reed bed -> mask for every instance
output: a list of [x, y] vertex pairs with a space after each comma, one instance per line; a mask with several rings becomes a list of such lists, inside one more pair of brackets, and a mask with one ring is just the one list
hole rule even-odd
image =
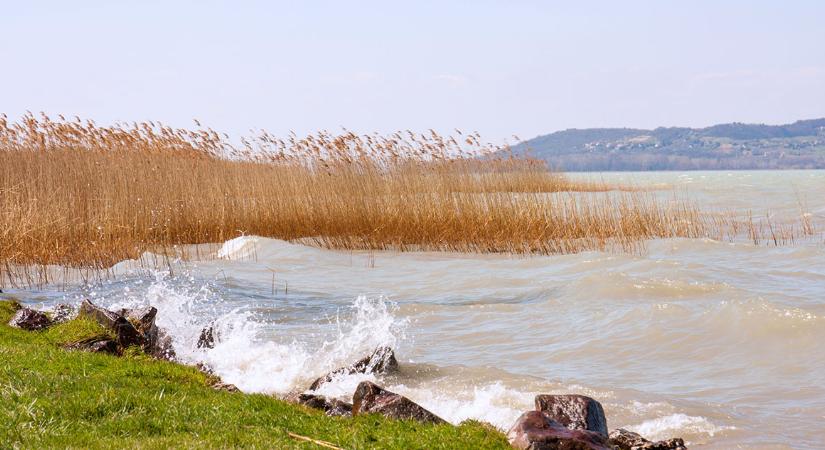
[[320, 132], [311, 136], [280, 139], [263, 132], [234, 146], [227, 137], [210, 129], [176, 130], [153, 122], [99, 126], [91, 121], [57, 119], [29, 114], [14, 123], [0, 116], [0, 281], [24, 267], [52, 265], [101, 269], [125, 259], [136, 259], [146, 251], [171, 256], [179, 245], [221, 242], [244, 234], [307, 242], [331, 249], [383, 249], [556, 254], [611, 249], [638, 251], [646, 239], [665, 237], [701, 237], [721, 232], [722, 219], [709, 220], [686, 200], [659, 201], [649, 192], [593, 182], [574, 182], [539, 161], [509, 157], [506, 148], [482, 143], [478, 135], [456, 132], [456, 137], [402, 132], [386, 136]]

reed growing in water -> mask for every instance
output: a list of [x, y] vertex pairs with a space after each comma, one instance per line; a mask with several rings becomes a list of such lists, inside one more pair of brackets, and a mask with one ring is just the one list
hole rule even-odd
[[386, 136], [322, 132], [301, 138], [278, 139], [264, 132], [235, 146], [212, 129], [178, 130], [150, 122], [104, 126], [87, 121], [28, 115], [13, 123], [0, 116], [0, 275], [12, 273], [15, 267], [52, 264], [64, 266], [102, 268], [148, 251], [168, 253], [177, 245], [221, 242], [243, 234], [302, 241], [332, 249], [379, 249], [533, 253], [548, 254], [617, 248], [633, 252], [649, 237], [704, 237], [720, 226], [718, 217], [709, 222], [688, 201], [658, 201], [648, 192], [589, 182], [574, 182], [539, 161], [509, 157], [505, 148], [482, 143], [477, 134], [456, 133], [456, 137], [401, 132]]

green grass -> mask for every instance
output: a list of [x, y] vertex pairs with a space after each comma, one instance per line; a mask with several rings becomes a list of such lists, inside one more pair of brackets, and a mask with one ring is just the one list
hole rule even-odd
[[351, 418], [330, 418], [317, 411], [264, 395], [220, 392], [208, 387], [206, 376], [193, 368], [163, 361], [156, 361], [132, 351], [121, 357], [63, 350], [59, 345], [105, 332], [92, 322], [74, 321], [41, 332], [28, 332], [14, 329], [6, 325], [14, 310], [10, 302], [0, 300], [0, 448], [216, 448], [239, 447], [266, 448], [321, 448], [317, 445], [289, 438], [289, 432], [329, 442], [344, 448], [510, 448], [503, 434], [477, 422], [467, 422], [457, 427], [449, 425], [424, 425], [407, 421], [395, 421], [374, 415]]

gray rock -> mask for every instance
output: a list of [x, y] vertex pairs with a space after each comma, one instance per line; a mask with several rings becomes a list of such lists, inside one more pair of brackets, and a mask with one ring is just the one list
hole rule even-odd
[[606, 436], [596, 432], [576, 429], [569, 429], [553, 419], [549, 413], [542, 411], [529, 411], [522, 414], [508, 432], [507, 437], [510, 443], [514, 448], [524, 450], [613, 450], [608, 446]]
[[388, 391], [369, 381], [364, 381], [359, 384], [353, 396], [352, 415], [376, 413], [395, 419], [414, 420], [425, 423], [446, 423], [441, 418], [405, 397], [395, 393]]
[[654, 442], [646, 439], [637, 433], [620, 428], [611, 432], [609, 436], [609, 444], [619, 450], [686, 450], [684, 442], [681, 438], [677, 438]]
[[599, 433], [606, 437], [608, 436], [608, 428], [602, 405], [597, 401], [589, 397], [581, 395], [539, 395], [535, 397], [536, 410], [548, 413], [551, 419], [570, 429], [591, 431]]
[[36, 331], [44, 329], [52, 325], [51, 319], [43, 312], [24, 307], [17, 310], [9, 322], [9, 325], [13, 327], [29, 331]]
[[119, 345], [124, 348], [133, 345], [138, 345], [143, 346], [144, 342], [143, 337], [131, 322], [121, 315], [103, 308], [96, 306], [86, 299], [82, 302], [78, 313], [78, 317], [84, 317], [95, 321], [105, 328], [115, 333]]
[[376, 348], [373, 353], [363, 358], [348, 366], [337, 369], [315, 380], [311, 385], [309, 390], [316, 390], [324, 384], [330, 381], [337, 376], [353, 374], [374, 374], [385, 375], [397, 372], [398, 368], [398, 363], [393, 350], [389, 347], [384, 346]]
[[351, 416], [353, 405], [340, 400], [319, 395], [303, 393], [297, 396], [297, 403], [313, 408], [324, 410], [328, 416]]

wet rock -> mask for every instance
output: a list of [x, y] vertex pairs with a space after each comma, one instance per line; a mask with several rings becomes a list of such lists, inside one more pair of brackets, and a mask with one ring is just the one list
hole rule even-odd
[[327, 416], [351, 416], [352, 414], [353, 405], [343, 401], [319, 395], [305, 393], [298, 395], [296, 403], [298, 403], [312, 408], [324, 410]]
[[154, 345], [146, 350], [146, 352], [155, 358], [171, 361], [176, 361], [176, 354], [172, 345], [172, 338], [163, 330], [158, 328], [156, 341]]
[[598, 432], [576, 429], [571, 429], [554, 420], [550, 414], [544, 411], [529, 411], [522, 414], [507, 434], [510, 444], [515, 448], [523, 450], [613, 450], [607, 445], [607, 437]]
[[619, 450], [686, 450], [684, 442], [681, 438], [677, 438], [661, 441], [653, 442], [643, 437], [637, 433], [620, 428], [611, 432], [609, 436], [609, 444]]
[[311, 385], [309, 390], [316, 390], [324, 384], [339, 376], [359, 373], [364, 374], [377, 374], [384, 375], [397, 372], [398, 368], [398, 363], [393, 350], [389, 347], [384, 346], [376, 348], [373, 353], [363, 358], [348, 366], [337, 369], [315, 380]]
[[63, 323], [68, 321], [72, 319], [76, 314], [76, 309], [74, 306], [67, 304], [59, 304], [54, 307], [52, 315], [52, 319], [54, 323]]
[[31, 331], [35, 331], [44, 329], [52, 325], [52, 322], [46, 314], [42, 312], [28, 308], [20, 308], [15, 313], [9, 322], [10, 326], [21, 329]]
[[97, 306], [93, 304], [88, 300], [84, 300], [79, 308], [78, 317], [84, 317], [95, 321], [105, 328], [115, 333], [118, 343], [122, 347], [127, 347], [133, 345], [143, 345], [144, 341], [143, 337], [134, 326], [126, 318], [119, 314]]
[[441, 418], [405, 397], [395, 393], [388, 391], [369, 381], [364, 381], [358, 385], [353, 396], [352, 415], [376, 413], [395, 419], [407, 419], [427, 423], [446, 423]]
[[148, 350], [154, 347], [158, 339], [158, 328], [155, 323], [155, 319], [157, 314], [157, 308], [150, 306], [134, 309], [124, 310], [121, 315], [127, 319], [143, 337], [144, 345]]
[[214, 375], [214, 371], [210, 365], [200, 362], [195, 365], [195, 368], [199, 370], [201, 372], [207, 375]]
[[65, 349], [91, 352], [96, 353], [105, 353], [115, 355], [119, 354], [117, 342], [111, 339], [95, 337], [87, 339], [74, 343], [65, 346]]
[[214, 330], [212, 326], [210, 326], [202, 329], [198, 340], [196, 346], [198, 349], [203, 348], [212, 349], [215, 345]]
[[599, 433], [607, 438], [608, 434], [607, 423], [602, 406], [599, 402], [589, 397], [581, 395], [537, 395], [535, 399], [535, 406], [537, 411], [546, 412], [551, 419], [570, 429], [591, 431]]

